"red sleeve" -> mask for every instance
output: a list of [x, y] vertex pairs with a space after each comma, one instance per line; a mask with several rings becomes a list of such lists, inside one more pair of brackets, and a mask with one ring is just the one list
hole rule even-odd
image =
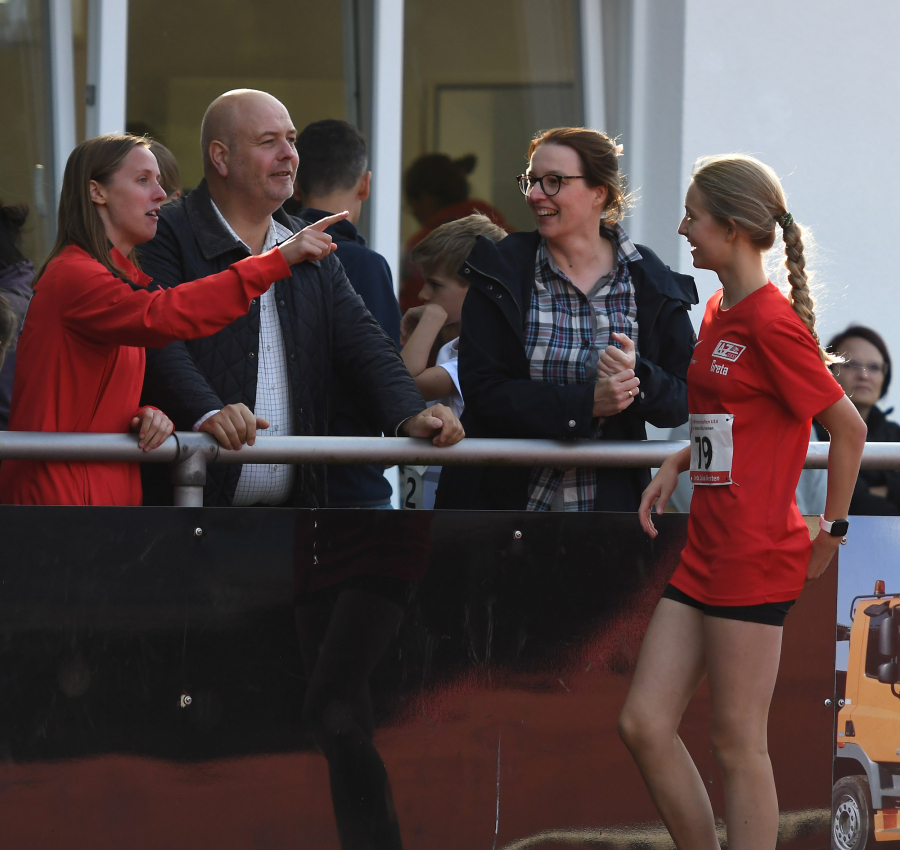
[[222, 272], [169, 289], [152, 291], [123, 282], [94, 260], [77, 270], [70, 267], [70, 272], [56, 289], [56, 299], [62, 322], [70, 330], [93, 340], [120, 345], [143, 347], [162, 347], [175, 340], [200, 338], [213, 334], [247, 312], [252, 299], [263, 293], [276, 281], [290, 276], [290, 268], [277, 247], [261, 255], [245, 258]]
[[755, 346], [759, 352], [762, 368], [766, 372], [772, 392], [799, 421], [808, 420], [843, 397], [844, 392], [820, 358], [817, 344], [804, 325], [780, 317], [766, 325], [760, 332]]

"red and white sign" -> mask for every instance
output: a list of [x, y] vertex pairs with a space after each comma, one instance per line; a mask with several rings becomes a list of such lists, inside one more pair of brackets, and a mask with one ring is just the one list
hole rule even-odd
[[711, 357], [724, 359], [733, 362], [737, 360], [746, 347], [735, 343], [720, 339]]

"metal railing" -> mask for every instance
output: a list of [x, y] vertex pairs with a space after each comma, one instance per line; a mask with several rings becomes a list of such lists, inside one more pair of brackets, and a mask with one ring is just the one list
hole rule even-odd
[[[26, 432], [0, 432], [0, 459], [115, 461], [172, 464], [176, 506], [203, 506], [202, 494], [208, 463], [282, 463], [420, 465], [490, 465], [574, 467], [657, 467], [670, 455], [688, 445], [688, 441], [568, 441], [467, 438], [453, 447], [437, 448], [425, 439], [369, 437], [258, 437], [255, 446], [244, 446], [238, 451], [222, 449], [211, 435], [178, 431], [151, 453], [139, 450], [135, 435], [119, 434]], [[900, 469], [900, 443], [866, 443], [862, 463], [863, 469]], [[805, 468], [826, 468], [829, 443], [814, 442], [809, 445]]]

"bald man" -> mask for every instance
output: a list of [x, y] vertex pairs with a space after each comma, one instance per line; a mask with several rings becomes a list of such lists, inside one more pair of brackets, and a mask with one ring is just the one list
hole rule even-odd
[[[449, 409], [439, 405], [427, 409], [396, 350], [348, 282], [329, 235], [323, 232], [321, 258], [291, 266], [292, 276], [276, 283], [265, 296], [255, 299], [248, 314], [211, 337], [148, 351], [144, 399], [166, 411], [178, 429], [210, 432], [224, 447], [236, 449], [260, 435], [327, 435], [332, 369], [361, 401], [377, 430], [385, 434], [430, 438], [438, 446], [451, 445], [463, 437], [462, 427]], [[221, 271], [242, 258], [269, 250], [308, 224], [285, 214], [280, 205], [291, 196], [297, 167], [296, 132], [286, 107], [267, 93], [244, 89], [225, 93], [211, 103], [200, 126], [204, 179], [189, 195], [162, 207], [156, 238], [139, 250], [141, 267], [165, 288]], [[242, 465], [210, 465], [204, 499], [211, 506], [281, 505], [315, 507], [326, 505], [324, 467], [276, 464]], [[145, 503], [171, 503], [171, 488], [145, 479]], [[339, 218], [325, 219], [322, 229]]]

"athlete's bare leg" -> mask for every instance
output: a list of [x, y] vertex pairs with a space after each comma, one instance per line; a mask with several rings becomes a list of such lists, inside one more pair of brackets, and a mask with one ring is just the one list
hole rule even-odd
[[630, 691], [619, 719], [619, 733], [637, 762], [652, 799], [679, 850], [719, 850], [713, 813], [702, 778], [677, 733], [684, 711], [706, 672], [704, 658], [704, 614], [695, 608], [665, 598], [660, 600], [644, 639]]
[[778, 804], [767, 744], [768, 713], [779, 665], [782, 637], [782, 627], [705, 616], [704, 631], [705, 652], [711, 699], [712, 722], [711, 737], [714, 753], [723, 775], [729, 850], [771, 850], [776, 846], [778, 826]]

